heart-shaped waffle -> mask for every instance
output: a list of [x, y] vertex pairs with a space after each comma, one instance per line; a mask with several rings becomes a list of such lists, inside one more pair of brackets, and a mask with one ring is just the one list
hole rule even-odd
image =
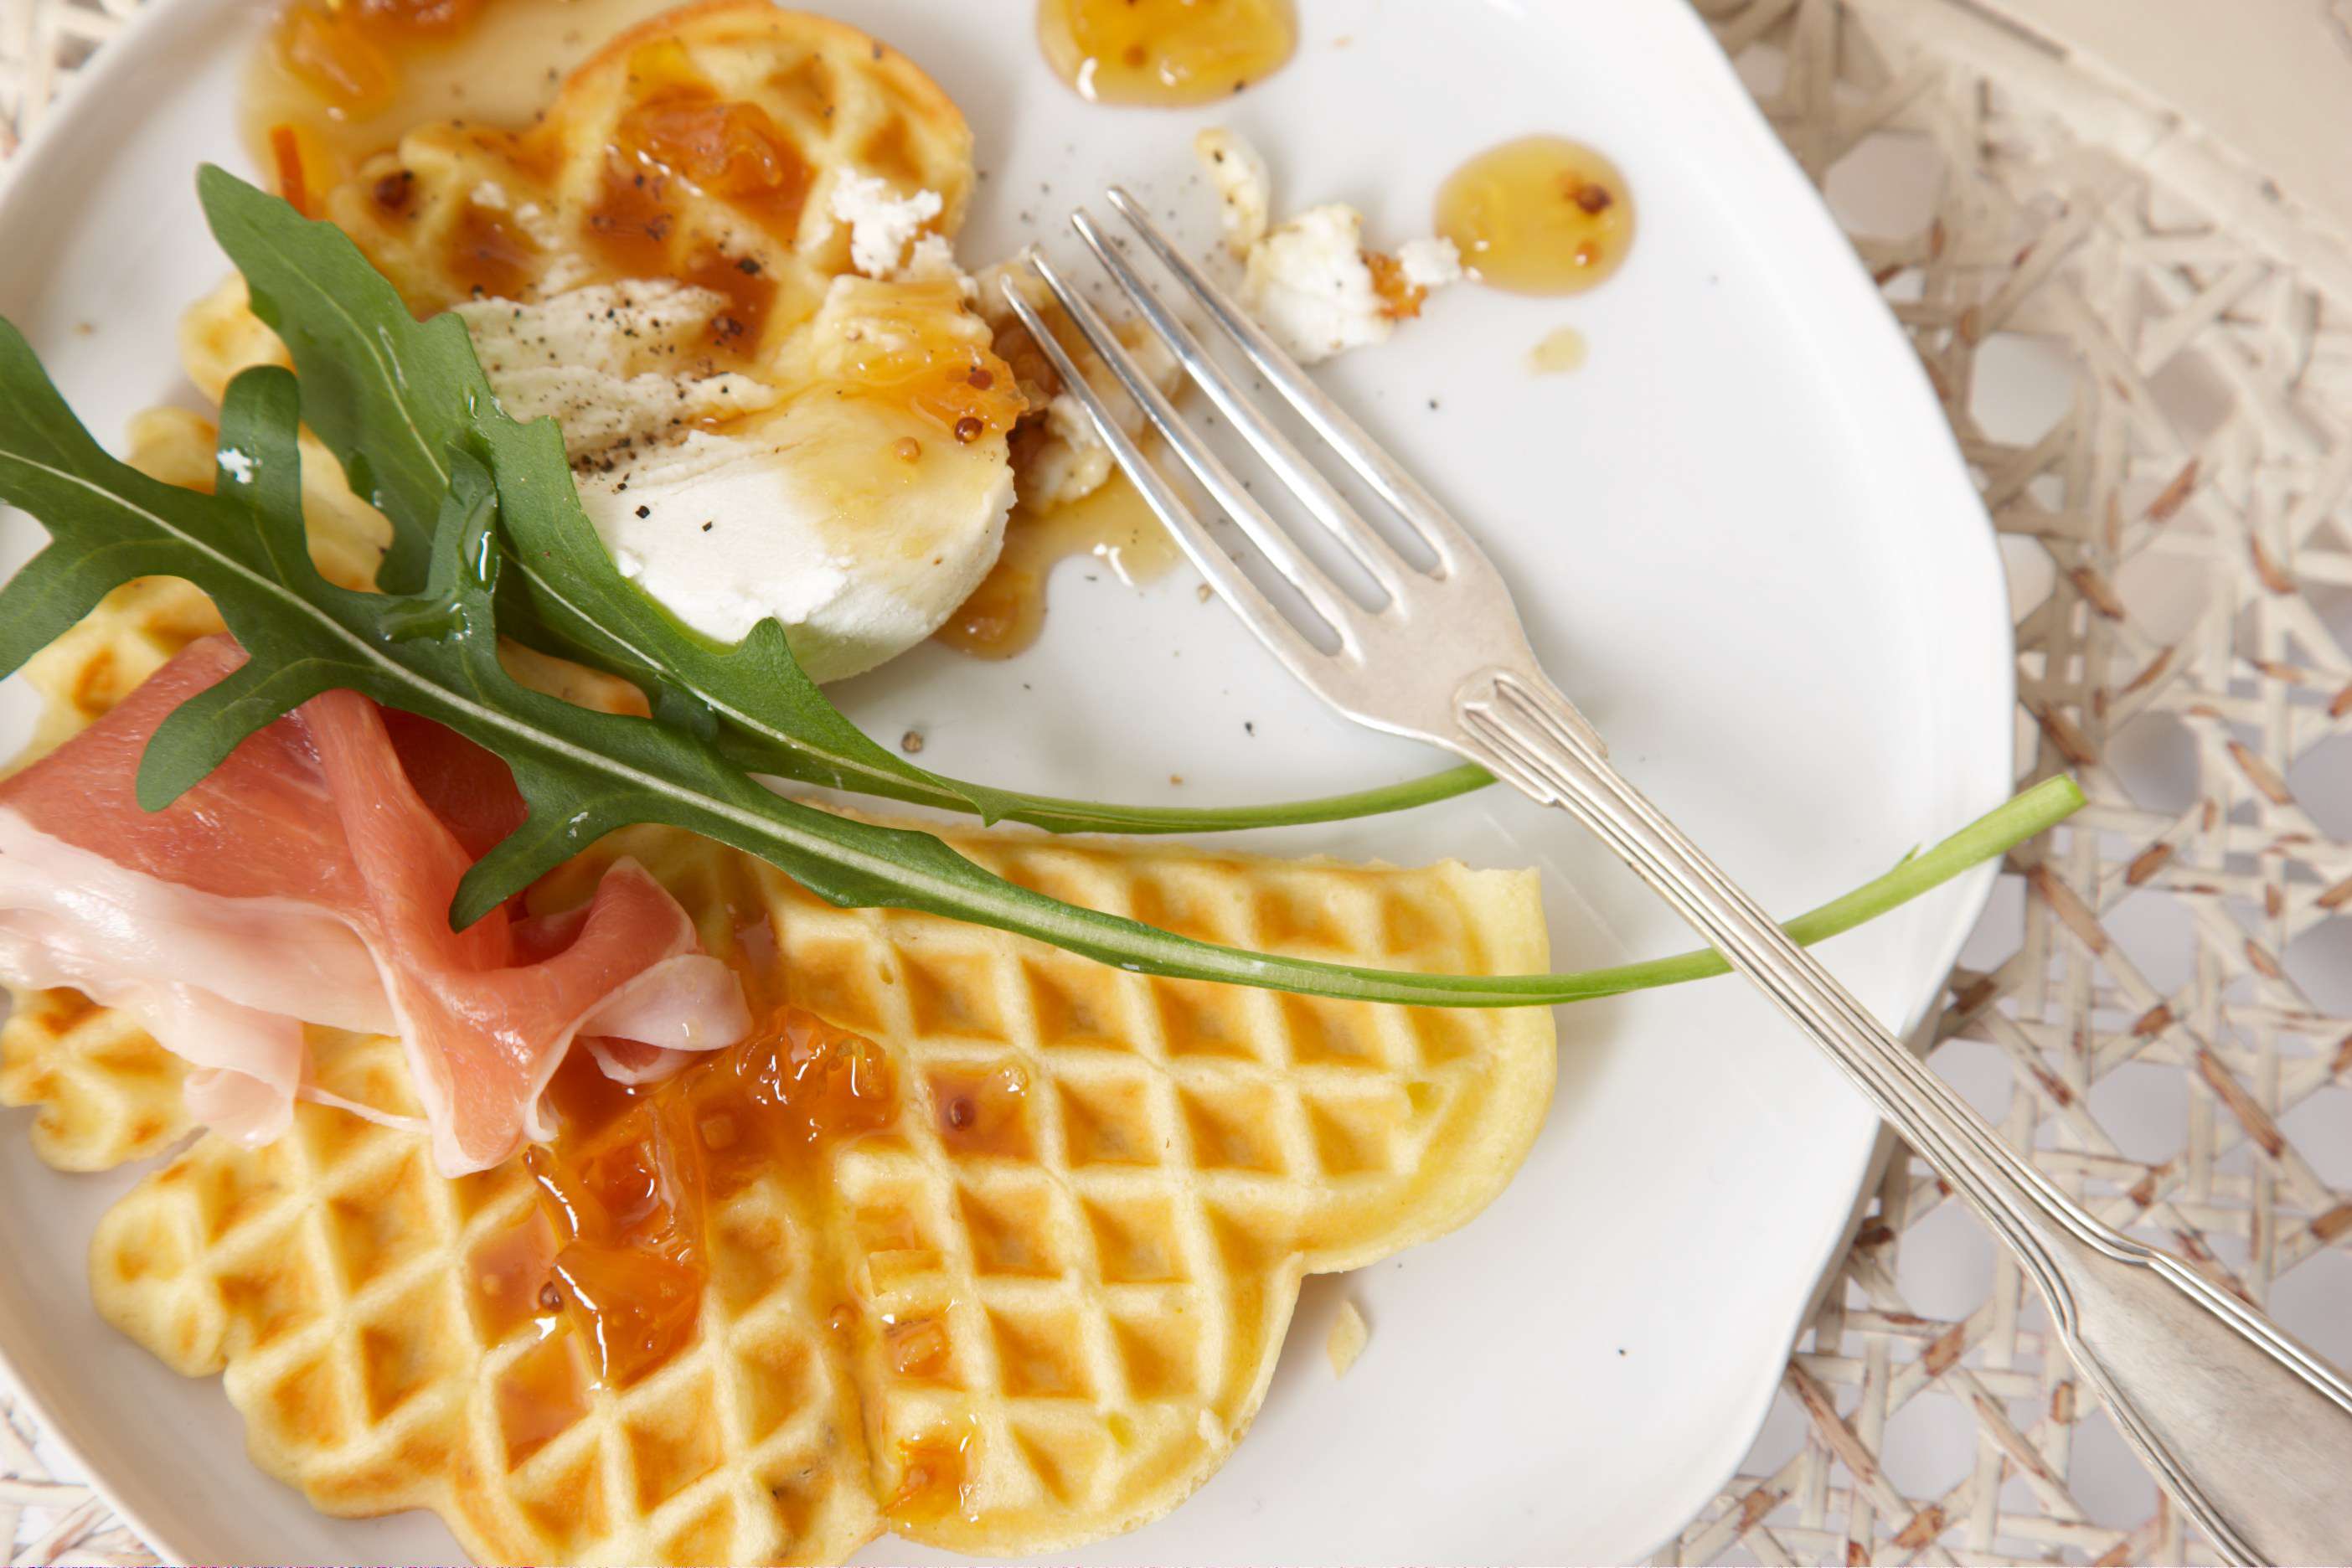
[[[92, 1293], [105, 1317], [184, 1373], [222, 1373], [257, 1463], [335, 1514], [431, 1507], [485, 1560], [672, 1563], [835, 1561], [883, 1531], [977, 1553], [1025, 1554], [1133, 1527], [1172, 1509], [1229, 1455], [1262, 1399], [1304, 1273], [1357, 1267], [1466, 1220], [1509, 1180], [1538, 1127], [1555, 1073], [1549, 1014], [1381, 1008], [1133, 975], [1008, 935], [908, 911], [834, 910], [762, 863], [680, 834], [639, 829], [615, 836], [535, 893], [551, 905], [578, 900], [614, 855], [632, 853], [661, 877], [761, 995], [763, 1032], [557, 1150], [548, 1182], [654, 1147], [697, 1173], [668, 1260], [685, 1269], [634, 1356], [596, 1313], [527, 1160], [453, 1183], [436, 1174], [420, 1135], [307, 1104], [288, 1136], [257, 1150], [206, 1135], [135, 1188], [104, 1219], [91, 1252]], [[1346, 962], [1489, 973], [1543, 968], [1547, 950], [1534, 874], [1287, 862], [1172, 846], [950, 833], [959, 849], [1025, 886], [1203, 938]], [[34, 1136], [51, 1164], [93, 1170], [153, 1152], [185, 1130], [173, 1063], [117, 1016], [66, 993], [21, 997], [0, 1040], [0, 1100], [42, 1106]], [[132, 583], [34, 663], [47, 745], [72, 733], [216, 619], [184, 584]], [[851, 1051], [887, 1089], [835, 1134], [780, 1154], [772, 1127], [754, 1142], [725, 1074]], [[311, 1031], [319, 1089], [394, 1114], [415, 1109], [393, 1041]], [[312, 550], [331, 576], [365, 581], [383, 525], [313, 452]], [[132, 443], [142, 468], [178, 483], [207, 482], [212, 430], [194, 415], [145, 416]], [[533, 679], [590, 703], [629, 701], [613, 683], [519, 653]]]
[[[208, 1136], [128, 1195], [104, 1220], [92, 1252], [92, 1290], [105, 1317], [184, 1373], [223, 1372], [257, 1461], [334, 1513], [434, 1507], [474, 1552], [495, 1561], [754, 1562], [836, 1558], [881, 1530], [981, 1554], [1034, 1553], [1135, 1526], [1171, 1509], [1225, 1458], [1260, 1403], [1304, 1273], [1360, 1266], [1464, 1221], [1508, 1181], [1539, 1124], [1554, 1073], [1549, 1014], [1388, 1008], [1140, 977], [1002, 933], [917, 913], [833, 909], [763, 864], [686, 835], [635, 829], [610, 839], [538, 893], [561, 904], [618, 853], [646, 862], [697, 916], [705, 939], [779, 997], [761, 1050], [812, 1060], [793, 1030], [870, 1042], [869, 1081], [886, 1085], [850, 1134], [750, 1159], [740, 1106], [717, 1097], [733, 1068], [679, 1079], [667, 1135], [711, 1172], [686, 1227], [703, 1270], [680, 1344], [616, 1362], [625, 1337], [551, 1284], [557, 1237], [521, 1164], [454, 1183], [436, 1175], [421, 1137], [310, 1106], [289, 1138], [255, 1152]], [[955, 847], [1024, 885], [1197, 934], [1356, 962], [1486, 972], [1538, 967], [1545, 943], [1532, 875], [1278, 861], [1179, 848], [969, 833]], [[406, 1110], [405, 1087], [387, 1043], [313, 1034], [328, 1089], [394, 1110]]]

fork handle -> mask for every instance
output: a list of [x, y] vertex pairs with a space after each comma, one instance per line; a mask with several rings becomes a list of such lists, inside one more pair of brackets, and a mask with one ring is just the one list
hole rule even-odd
[[2174, 1256], [2129, 1239], [2097, 1219], [2017, 1153], [1927, 1066], [1874, 1021], [1858, 1000], [1611, 766], [1596, 731], [1546, 679], [1532, 672], [1491, 670], [1466, 683], [1455, 701], [1462, 752], [1538, 801], [1564, 807], [1582, 821], [1832, 1056], [1894, 1128], [2008, 1244], [2041, 1290], [2071, 1356], [2147, 1465], [2223, 1555], [2237, 1563], [2352, 1563], [2352, 1384], [2267, 1319]]

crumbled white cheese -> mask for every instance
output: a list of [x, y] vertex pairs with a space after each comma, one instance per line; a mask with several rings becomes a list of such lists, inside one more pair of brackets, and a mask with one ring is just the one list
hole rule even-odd
[[[1022, 443], [1016, 478], [1023, 504], [1034, 511], [1048, 511], [1088, 496], [1110, 478], [1115, 463], [1082, 405], [1071, 392], [1052, 383], [1039, 384], [1024, 380], [1021, 388], [1032, 409], [1024, 421], [1043, 420], [1043, 432]], [[1062, 318], [1043, 285], [1015, 260], [989, 267], [977, 278], [976, 309], [998, 334], [1025, 334], [1003, 300], [1003, 288], [1010, 280], [1050, 322]], [[1181, 373], [1172, 353], [1139, 318], [1127, 317], [1115, 323], [1114, 330], [1148, 380], [1164, 394], [1173, 394]], [[1093, 382], [1104, 389], [1118, 424], [1131, 436], [1139, 436], [1145, 425], [1143, 414], [1073, 330], [1058, 335]]]
[[908, 197], [898, 196], [887, 182], [877, 176], [844, 173], [836, 181], [829, 197], [830, 215], [851, 228], [852, 265], [868, 278], [886, 279], [898, 275], [909, 246], [915, 243], [925, 224], [940, 215], [944, 205], [939, 193], [926, 189]]
[[553, 416], [564, 432], [567, 455], [575, 467], [608, 465], [616, 454], [676, 441], [697, 424], [740, 416], [773, 404], [777, 390], [745, 374], [717, 372], [708, 356], [711, 324], [728, 304], [719, 293], [659, 279], [590, 286], [530, 303], [490, 298], [455, 306], [503, 408], [519, 421]]
[[[1126, 317], [1113, 325], [1113, 331], [1145, 380], [1164, 395], [1173, 395], [1181, 374], [1172, 350], [1139, 317]], [[1079, 343], [1076, 347], [1078, 362], [1092, 384], [1101, 389], [1119, 426], [1131, 437], [1140, 435], [1145, 422], [1143, 412], [1090, 348]], [[1099, 435], [1083, 405], [1070, 391], [1058, 391], [1046, 406], [1051, 432], [1074, 443], [1101, 444]]]
[[1265, 162], [1246, 141], [1230, 130], [1211, 129], [1197, 134], [1194, 146], [1221, 197], [1220, 220], [1228, 247], [1244, 261], [1243, 302], [1281, 346], [1302, 363], [1313, 363], [1350, 348], [1386, 341], [1399, 317], [1414, 314], [1425, 291], [1462, 277], [1460, 258], [1450, 239], [1436, 238], [1410, 241], [1397, 254], [1398, 276], [1413, 293], [1404, 301], [1382, 296], [1363, 237], [1361, 215], [1343, 203], [1317, 205], [1269, 229], [1270, 189]]
[[1212, 126], [1197, 132], [1193, 145], [1220, 198], [1220, 225], [1224, 242], [1236, 259], [1244, 259], [1265, 235], [1270, 216], [1270, 175], [1265, 159], [1253, 145], [1232, 130]]
[[1046, 423], [1050, 436], [1074, 447], [1104, 447], [1091, 417], [1076, 396], [1066, 390], [1054, 395], [1046, 405]]
[[957, 263], [947, 237], [935, 233], [925, 233], [915, 240], [903, 265], [894, 275], [899, 279], [912, 281], [956, 280], [968, 290], [974, 287]]
[[1017, 479], [1021, 498], [1033, 512], [1049, 511], [1088, 496], [1108, 480], [1115, 466], [1110, 448], [1100, 440], [1084, 409], [1069, 393], [1055, 394], [1045, 405], [1046, 435], [1025, 448]]
[[543, 258], [534, 291], [542, 299], [571, 290], [594, 279], [594, 269], [578, 244], [549, 211], [535, 202], [524, 202], [512, 208], [511, 219]]
[[1410, 241], [1398, 248], [1397, 258], [1406, 284], [1426, 291], [1461, 279], [1465, 274], [1458, 249], [1451, 237], [1436, 237]]
[[1384, 342], [1393, 329], [1363, 251], [1360, 214], [1342, 204], [1329, 204], [1307, 210], [1271, 230], [1249, 254], [1244, 280], [1244, 302], [1276, 341], [1300, 363], [1314, 363], [1349, 348]]

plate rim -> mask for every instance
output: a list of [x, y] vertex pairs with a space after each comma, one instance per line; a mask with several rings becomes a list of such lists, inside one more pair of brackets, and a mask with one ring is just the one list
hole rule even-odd
[[[1880, 395], [1904, 402], [1903, 418], [1925, 426], [1915, 458], [1932, 452], [1942, 473], [1922, 482], [1923, 492], [1950, 488], [1958, 505], [1979, 525], [1970, 531], [1993, 592], [1985, 598], [1995, 623], [1991, 645], [1999, 652], [1989, 689], [2002, 721], [1994, 748], [2011, 793], [2017, 784], [2015, 626], [1996, 529], [1917, 353], [1811, 176], [1773, 129], [1729, 57], [1691, 5], [1667, 1], [1655, 8], [1672, 15], [1664, 25], [1685, 33], [1688, 70], [1706, 78], [1707, 95], [1750, 159], [1750, 173], [1786, 190], [1784, 237], [1800, 238], [1817, 255], [1794, 258], [1792, 265], [1816, 264], [1857, 301], [1850, 325], [1859, 350], [1887, 363]], [[1878, 1121], [1852, 1166], [1853, 1200], [1824, 1237], [1808, 1269], [1812, 1283], [1781, 1325], [1780, 1363], [1751, 1394], [1743, 1416], [1733, 1424], [1742, 1433], [1738, 1454], [1697, 1489], [1675, 1525], [1643, 1552], [1645, 1558], [1674, 1539], [1735, 1475], [1777, 1400], [1787, 1360], [1823, 1300], [1871, 1201], [1874, 1173], [1901, 1149], [1900, 1140], [1884, 1121]], [[1956, 879], [1951, 920], [1935, 952], [1934, 975], [1892, 1031], [1906, 1043], [1940, 999], [1949, 973], [1990, 902], [2001, 863], [1992, 860]]]
[[[1902, 417], [1927, 426], [1914, 456], [1924, 459], [1931, 449], [1943, 473], [1921, 484], [1924, 491], [1951, 488], [1958, 505], [1979, 525], [1970, 531], [1993, 591], [1986, 599], [1995, 621], [1992, 646], [2000, 651], [1988, 691], [2003, 721], [1994, 747], [2012, 794], [2017, 785], [2015, 628], [1998, 532], [1923, 364], [1889, 305], [1830, 209], [1825, 196], [1769, 121], [1727, 55], [1692, 5], [1666, 0], [1654, 8], [1672, 15], [1664, 25], [1685, 33], [1688, 70], [1707, 78], [1708, 97], [1750, 159], [1750, 173], [1786, 190], [1784, 237], [1799, 238], [1818, 255], [1792, 259], [1791, 266], [1816, 264], [1857, 300], [1850, 326], [1859, 350], [1888, 363], [1880, 395], [1906, 404]], [[1807, 1270], [1812, 1281], [1774, 1339], [1783, 1349], [1769, 1376], [1759, 1379], [1735, 1426], [1741, 1434], [1738, 1455], [1705, 1476], [1706, 1484], [1680, 1509], [1680, 1519], [1643, 1551], [1645, 1560], [1679, 1534], [1734, 1476], [1777, 1400], [1788, 1359], [1825, 1297], [1872, 1199], [1874, 1174], [1903, 1148], [1898, 1135], [1881, 1119], [1863, 1143], [1852, 1171], [1853, 1202], [1828, 1230]], [[1954, 881], [1953, 911], [1923, 994], [1910, 1004], [1893, 1033], [1906, 1043], [1939, 1001], [1951, 970], [1990, 903], [2002, 865], [1997, 859], [1974, 868]]]
[[[150, 35], [163, 31], [177, 16], [205, 4], [207, 0], [142, 0], [140, 7], [115, 35], [98, 46], [91, 61], [75, 73], [35, 126], [0, 164], [0, 221], [6, 220], [49, 150], [78, 132], [82, 121], [99, 112], [114, 78], [138, 69]], [[21, 1370], [4, 1336], [0, 1338], [0, 1369], [18, 1405], [29, 1410], [41, 1436], [79, 1469], [90, 1491], [164, 1563], [177, 1568], [198, 1562], [201, 1557], [153, 1528], [140, 1509], [129, 1503], [104, 1468], [93, 1464], [69, 1423], [61, 1420], [52, 1401]]]
[[[1879, 393], [1916, 432], [1910, 456], [1942, 470], [1921, 480], [1922, 492], [1950, 491], [1950, 507], [1968, 514], [1992, 592], [1983, 597], [1995, 625], [1990, 646], [2000, 651], [1986, 690], [2005, 720], [1991, 749], [2011, 790], [2017, 780], [2015, 644], [2000, 539], [1922, 363], [1816, 185], [1771, 126], [1703, 19], [1681, 0], [1621, 0], [1664, 16], [1664, 29], [1679, 34], [1673, 63], [1748, 162], [1742, 173], [1776, 187], [1784, 240], [1804, 248], [1785, 265], [1812, 270], [1853, 302], [1844, 322], [1850, 353], [1880, 361]], [[1723, 1464], [1685, 1472], [1701, 1484], [1666, 1489], [1678, 1499], [1675, 1521], [1639, 1555], [1645, 1559], [1683, 1530], [1734, 1475], [1777, 1398], [1786, 1361], [1823, 1298], [1872, 1196], [1870, 1176], [1898, 1140], [1883, 1121], [1862, 1142], [1850, 1176], [1854, 1197], [1827, 1226], [1804, 1271], [1811, 1284], [1772, 1340], [1782, 1351], [1739, 1406], [1738, 1450]], [[114, 79], [146, 68], [162, 36], [187, 17], [232, 5], [236, 0], [143, 0], [135, 13], [71, 79], [0, 169], [0, 224], [5, 224], [53, 148], [79, 134], [84, 121], [103, 114]], [[213, 1560], [152, 1525], [102, 1467], [94, 1465], [51, 1399], [27, 1377], [0, 1338], [0, 1373], [51, 1446], [80, 1471], [91, 1492], [164, 1562], [180, 1564]], [[1947, 977], [1990, 901], [2000, 868], [1995, 861], [1971, 868], [1944, 889], [1952, 911], [1940, 939], [1932, 943], [1934, 978], [1905, 1010], [1897, 1037], [1909, 1037], [1939, 998]], [[1524, 16], [1523, 0], [1496, 0], [1502, 9]]]

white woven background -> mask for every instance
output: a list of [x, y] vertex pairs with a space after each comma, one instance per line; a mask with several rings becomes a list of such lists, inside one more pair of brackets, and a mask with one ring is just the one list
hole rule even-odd
[[[2226, 150], [1949, 0], [1699, 0], [1784, 138], [1820, 183], [1915, 340], [2000, 528], [2019, 616], [2021, 731], [2028, 780], [2072, 770], [2094, 801], [2073, 829], [2014, 860], [1932, 1026], [1936, 1062], [2021, 1148], [2109, 1219], [2181, 1250], [2341, 1363], [2352, 1364], [2352, 256]], [[1661, 1554], [1671, 1562], [2210, 1562], [2210, 1548], [2183, 1530], [2052, 1345], [2019, 1274], [1923, 1168], [1898, 1155], [1821, 1312], [1786, 1371], [1786, 1393], [1738, 1479]], [[0, 1528], [16, 1562], [144, 1562], [144, 1553], [0, 1402]], [[0, 0], [0, 149], [39, 115], [136, 0]], [[2352, 0], [2273, 0], [2337, 17], [2352, 69]]]

